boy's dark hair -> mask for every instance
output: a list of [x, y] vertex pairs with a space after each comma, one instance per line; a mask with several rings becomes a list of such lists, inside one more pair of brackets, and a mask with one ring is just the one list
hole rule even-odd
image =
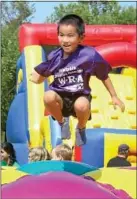
[[70, 24], [76, 27], [77, 31], [77, 32], [79, 35], [79, 36], [84, 34], [85, 32], [85, 25], [83, 19], [77, 15], [73, 14], [68, 14], [70, 15], [67, 15], [60, 19], [59, 23], [58, 24], [57, 31], [59, 35], [59, 29], [60, 25], [64, 24], [66, 25], [70, 25]]

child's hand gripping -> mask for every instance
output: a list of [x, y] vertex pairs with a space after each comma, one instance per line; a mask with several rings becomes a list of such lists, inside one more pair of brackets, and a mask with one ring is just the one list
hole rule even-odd
[[114, 109], [116, 109], [116, 105], [120, 107], [121, 111], [124, 112], [125, 110], [125, 105], [117, 96], [113, 96], [112, 99], [112, 103], [114, 107]]
[[37, 73], [35, 70], [33, 70], [29, 77], [29, 81], [33, 82], [34, 83], [39, 84], [43, 82], [44, 82], [44, 81], [46, 78]]

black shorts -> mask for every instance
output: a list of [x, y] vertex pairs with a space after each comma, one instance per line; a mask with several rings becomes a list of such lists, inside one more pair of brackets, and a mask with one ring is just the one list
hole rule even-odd
[[[67, 93], [56, 92], [61, 98], [63, 102], [63, 106], [62, 111], [63, 117], [67, 117], [72, 116], [76, 117], [76, 114], [74, 108], [74, 104], [76, 100], [80, 97], [86, 97], [88, 99], [89, 103], [91, 103], [92, 97], [89, 93], [88, 95], [82, 94], [69, 93], [65, 94]], [[89, 119], [90, 121], [91, 119], [91, 113]], [[55, 120], [54, 117], [53, 119]]]

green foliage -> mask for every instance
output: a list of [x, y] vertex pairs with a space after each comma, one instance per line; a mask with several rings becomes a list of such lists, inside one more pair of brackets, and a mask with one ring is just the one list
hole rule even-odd
[[46, 22], [58, 22], [58, 20], [62, 17], [67, 14], [73, 13], [78, 15], [82, 17], [84, 20], [86, 24], [136, 24], [136, 8], [131, 6], [132, 7], [122, 7], [118, 4], [120, 3], [116, 1], [92, 1], [88, 2], [75, 2], [77, 3], [72, 2], [66, 5], [61, 4], [57, 7], [54, 8], [54, 12], [51, 15], [51, 16], [46, 19]]
[[20, 55], [18, 47], [18, 40], [17, 42], [18, 36], [18, 29], [20, 25], [24, 22], [29, 22], [30, 18], [29, 17], [33, 14], [34, 10], [33, 6], [30, 6], [29, 3], [25, 2], [2, 2], [2, 16], [1, 20], [2, 24], [2, 28], [1, 33], [2, 31], [1, 50], [1, 66], [2, 64], [1, 71], [1, 88], [2, 86], [1, 93], [1, 121], [2, 131], [5, 131], [5, 123], [7, 119], [7, 114], [12, 100], [15, 94], [16, 76], [16, 62]]

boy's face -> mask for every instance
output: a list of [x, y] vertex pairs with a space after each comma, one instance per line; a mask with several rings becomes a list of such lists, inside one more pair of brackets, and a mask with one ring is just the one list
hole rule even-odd
[[75, 26], [71, 25], [70, 25], [63, 24], [59, 26], [59, 32], [58, 37], [60, 46], [63, 48], [65, 54], [68, 55], [75, 51], [77, 47], [82, 41], [84, 37], [84, 34], [83, 36], [79, 36], [79, 34], [78, 34]]

